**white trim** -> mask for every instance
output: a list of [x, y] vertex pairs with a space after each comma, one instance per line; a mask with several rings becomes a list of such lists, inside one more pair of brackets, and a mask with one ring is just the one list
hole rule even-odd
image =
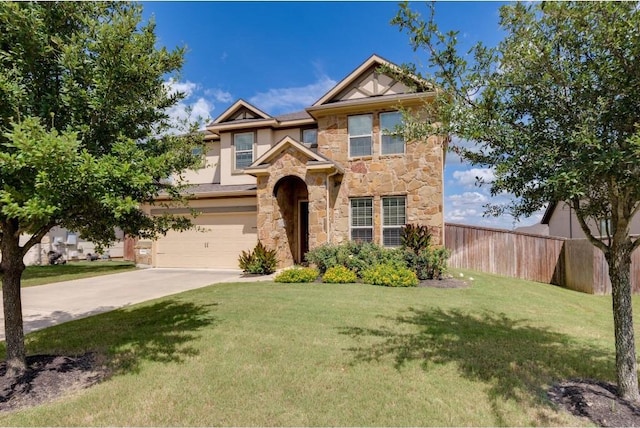
[[[374, 115], [371, 113], [364, 113], [366, 114], [347, 115], [347, 126], [348, 148], [348, 155], [349, 159], [354, 158], [358, 158], [369, 157], [373, 155], [373, 148], [374, 140], [373, 136], [374, 122]], [[366, 116], [370, 117], [371, 121], [371, 126], [369, 134], [364, 134], [352, 135], [351, 130], [349, 124], [350, 119], [355, 117], [359, 117], [362, 116]], [[352, 149], [351, 138], [358, 138], [367, 137], [367, 135], [370, 139], [370, 150], [368, 154], [352, 155]]]
[[[233, 172], [242, 172], [246, 168], [250, 166], [254, 163], [256, 146], [256, 138], [257, 136], [255, 131], [247, 131], [245, 132], [238, 132], [232, 134], [233, 156]], [[236, 143], [236, 136], [250, 134], [252, 138], [251, 150], [237, 150]], [[251, 151], [251, 162], [246, 166], [242, 168], [238, 168], [237, 161], [237, 154], [242, 153], [247, 153]]]
[[[374, 230], [375, 224], [375, 219], [374, 198], [371, 196], [365, 196], [361, 197], [349, 197], [349, 240], [353, 242], [352, 231], [355, 229], [363, 230], [367, 229], [371, 229], [371, 241], [368, 242], [374, 242], [375, 238]], [[355, 200], [369, 200], [371, 203], [371, 226], [353, 226], [353, 209], [352, 202]]]
[[[380, 211], [381, 217], [380, 221], [381, 233], [381, 246], [391, 248], [396, 248], [397, 246], [386, 245], [384, 241], [384, 233], [385, 229], [401, 229], [403, 225], [406, 225], [407, 219], [407, 199], [406, 195], [389, 195], [385, 196], [380, 196]], [[385, 208], [384, 203], [385, 199], [400, 199], [404, 200], [404, 218], [405, 222], [401, 225], [385, 226]]]

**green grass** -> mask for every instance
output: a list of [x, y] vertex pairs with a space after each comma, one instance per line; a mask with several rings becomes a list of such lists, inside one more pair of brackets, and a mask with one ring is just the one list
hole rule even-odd
[[[614, 357], [610, 298], [586, 295], [543, 284], [475, 273], [472, 287], [465, 289], [390, 288], [356, 284], [294, 284], [252, 283], [220, 284], [35, 332], [27, 336], [28, 353], [81, 353], [91, 350], [106, 354], [115, 375], [101, 384], [49, 404], [11, 414], [0, 415], [0, 426], [219, 426], [479, 426], [582, 425], [586, 423], [556, 410], [546, 398], [545, 389], [556, 380], [571, 378], [614, 379]], [[640, 301], [634, 298], [636, 312]]]
[[83, 261], [78, 262], [72, 262], [62, 265], [28, 266], [23, 273], [21, 287], [27, 287], [47, 284], [49, 283], [66, 281], [110, 274], [136, 269], [134, 262], [118, 261], [95, 261], [91, 262]]

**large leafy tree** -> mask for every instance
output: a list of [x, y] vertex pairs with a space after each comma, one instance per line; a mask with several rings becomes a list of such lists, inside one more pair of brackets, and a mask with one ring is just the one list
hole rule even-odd
[[[530, 214], [551, 202], [564, 201], [572, 207], [588, 240], [603, 252], [608, 263], [612, 289], [618, 394], [634, 402], [639, 400], [630, 282], [631, 254], [640, 244], [630, 236], [630, 222], [640, 207], [640, 13], [636, 2], [537, 2], [509, 4], [500, 8], [500, 28], [506, 36], [496, 47], [477, 44], [467, 52], [459, 52], [456, 31], [443, 33], [435, 23], [433, 5], [424, 17], [404, 3], [393, 22], [409, 34], [414, 49], [426, 51], [433, 80], [442, 91], [435, 115], [443, 124], [441, 130], [478, 143], [474, 149], [459, 148], [460, 154], [474, 164], [493, 168], [496, 178], [491, 184], [491, 193], [509, 192], [515, 196], [511, 205], [488, 208], [496, 215], [508, 210], [517, 217]], [[414, 124], [413, 131], [432, 132], [432, 128]], [[407, 65], [405, 72], [419, 74], [415, 66]], [[590, 226], [599, 228], [595, 234]]]
[[[184, 51], [157, 48], [153, 22], [142, 24], [140, 6], [122, 2], [0, 2], [0, 240], [2, 284], [8, 364], [11, 373], [18, 373], [25, 369], [25, 356], [20, 287], [24, 254], [55, 225], [77, 231], [100, 245], [114, 241], [116, 226], [129, 235], [152, 237], [171, 228], [180, 229], [190, 226], [187, 218], [166, 216], [149, 217], [141, 209], [142, 204], [151, 203], [162, 190], [178, 198], [178, 189], [164, 187], [162, 179], [196, 164], [191, 148], [199, 143], [197, 133], [186, 133], [176, 137], [166, 111], [182, 98], [183, 94], [172, 92], [166, 82], [182, 67]], [[21, 246], [20, 236], [31, 237]]]

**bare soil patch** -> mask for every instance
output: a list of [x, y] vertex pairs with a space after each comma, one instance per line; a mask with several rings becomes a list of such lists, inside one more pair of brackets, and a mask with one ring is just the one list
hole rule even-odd
[[10, 411], [30, 407], [49, 402], [71, 393], [91, 386], [103, 380], [108, 374], [108, 370], [99, 357], [93, 353], [88, 353], [78, 356], [35, 355], [27, 357], [27, 371], [19, 377], [12, 377], [7, 375], [5, 362], [0, 363], [0, 411]]
[[593, 380], [568, 380], [553, 386], [547, 394], [553, 403], [575, 415], [584, 418], [601, 427], [640, 427], [640, 406], [627, 402], [616, 395], [617, 387], [611, 383], [601, 382]]

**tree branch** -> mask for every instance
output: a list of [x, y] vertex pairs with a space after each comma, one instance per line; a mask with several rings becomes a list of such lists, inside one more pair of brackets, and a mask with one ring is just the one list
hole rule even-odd
[[578, 198], [574, 198], [570, 204], [573, 208], [575, 212], [580, 226], [583, 232], [591, 244], [600, 249], [604, 254], [610, 248], [600, 240], [594, 237], [585, 221], [583, 216], [581, 213], [580, 202]]
[[45, 235], [57, 224], [53, 223], [50, 223], [40, 228], [35, 234], [34, 233], [31, 237], [21, 248], [20, 246], [20, 251], [23, 257], [28, 251], [32, 247], [36, 244], [40, 242]]

